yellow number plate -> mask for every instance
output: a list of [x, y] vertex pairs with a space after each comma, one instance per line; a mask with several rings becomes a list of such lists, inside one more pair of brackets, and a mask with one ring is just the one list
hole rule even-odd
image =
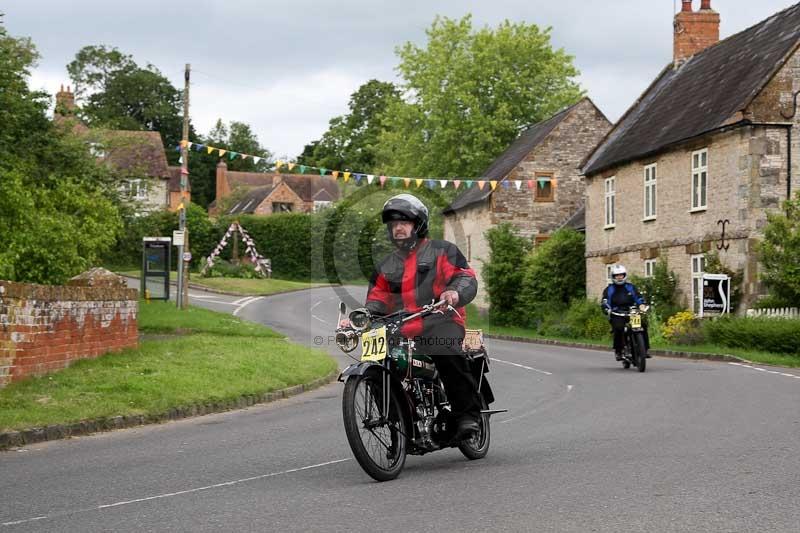
[[637, 328], [641, 327], [641, 316], [639, 315], [631, 315], [630, 318], [631, 326], [635, 328]]
[[386, 358], [387, 342], [386, 328], [382, 327], [371, 331], [362, 336], [361, 342], [362, 346], [362, 361], [381, 361]]

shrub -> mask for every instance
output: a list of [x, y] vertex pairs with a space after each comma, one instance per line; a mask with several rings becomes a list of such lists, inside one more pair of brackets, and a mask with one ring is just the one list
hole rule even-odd
[[704, 339], [704, 334], [700, 319], [696, 318], [694, 314], [690, 311], [680, 311], [668, 319], [666, 324], [663, 329], [663, 336], [669, 343], [690, 345], [703, 343]]
[[764, 350], [777, 353], [800, 354], [800, 320], [769, 318], [743, 318], [727, 316], [705, 322], [705, 331], [708, 338], [713, 343], [731, 347]]
[[763, 266], [763, 280], [772, 293], [795, 306], [800, 305], [800, 191], [793, 200], [787, 200], [784, 204], [784, 212], [768, 213], [768, 223], [764, 231], [764, 238], [759, 247], [760, 260]]
[[530, 246], [527, 240], [516, 235], [510, 224], [502, 224], [487, 231], [486, 236], [490, 250], [489, 260], [484, 263], [482, 274], [486, 287], [490, 308], [489, 314], [491, 322], [495, 324], [512, 324], [518, 321], [515, 311], [517, 306], [517, 301], [522, 283], [523, 272], [520, 266]]
[[652, 308], [651, 314], [662, 320], [666, 320], [680, 310], [677, 301], [678, 276], [670, 270], [666, 256], [662, 254], [656, 263], [653, 276], [648, 278], [631, 275], [631, 281]]
[[534, 322], [540, 317], [537, 309], [541, 309], [543, 303], [552, 307], [567, 305], [573, 299], [581, 299], [585, 297], [585, 239], [583, 234], [571, 229], [562, 229], [553, 233], [549, 239], [534, 249], [525, 260], [522, 285], [517, 301], [518, 312], [529, 324]]
[[583, 299], [574, 299], [571, 304], [565, 315], [565, 321], [569, 326], [573, 336], [591, 339], [604, 339], [609, 337], [610, 327], [608, 319], [602, 311], [598, 303]]
[[221, 259], [217, 259], [212, 268], [207, 270], [204, 277], [216, 277], [239, 278], [252, 279], [261, 277], [255, 270], [254, 266], [252, 264], [246, 263], [235, 264]]

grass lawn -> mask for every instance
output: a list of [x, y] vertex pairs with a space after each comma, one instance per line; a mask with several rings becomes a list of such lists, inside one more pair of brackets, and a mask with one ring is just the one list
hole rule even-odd
[[[215, 277], [211, 278], [202, 277], [196, 273], [191, 273], [189, 280], [191, 284], [245, 296], [250, 295], [267, 295], [296, 290], [311, 288], [326, 285], [323, 283], [314, 283], [275, 279], [256, 279]], [[116, 271], [121, 275], [140, 278], [141, 270]], [[177, 281], [177, 273], [173, 270], [170, 274], [170, 281]]]
[[[793, 368], [800, 368], [800, 356], [787, 354], [779, 354], [770, 352], [751, 350], [706, 344], [696, 345], [676, 345], [657, 340], [653, 340], [650, 348], [671, 351], [735, 356], [748, 361], [765, 364]], [[569, 337], [545, 337], [525, 328], [515, 327], [496, 326], [489, 323], [488, 319], [482, 316], [474, 305], [468, 305], [468, 328], [482, 329], [486, 334], [495, 335], [503, 335], [542, 340], [554, 340], [566, 342], [608, 346], [610, 352], [612, 339], [610, 333], [607, 339], [600, 340]]]
[[0, 390], [0, 432], [54, 424], [67, 424], [83, 420], [115, 416], [161, 414], [171, 408], [203, 403], [232, 400], [245, 395], [261, 394], [308, 382], [327, 375], [336, 370], [336, 362], [324, 352], [290, 343], [269, 328], [239, 320], [229, 315], [192, 307], [188, 312], [178, 311], [172, 304], [164, 302], [140, 302], [140, 331], [149, 334], [191, 333], [143, 341], [138, 348], [77, 362], [65, 370], [11, 384]]

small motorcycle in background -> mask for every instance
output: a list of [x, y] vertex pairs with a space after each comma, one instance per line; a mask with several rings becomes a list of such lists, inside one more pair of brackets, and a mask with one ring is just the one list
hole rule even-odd
[[647, 353], [643, 321], [645, 314], [649, 307], [641, 310], [636, 306], [632, 306], [627, 312], [611, 311], [612, 315], [618, 316], [626, 318], [625, 331], [625, 344], [622, 356], [622, 362], [623, 368], [627, 369], [633, 366], [637, 368], [639, 372], [645, 372], [646, 366]]
[[[479, 431], [466, 440], [453, 440], [456, 425], [450, 416], [451, 408], [446, 396], [444, 387], [431, 357], [417, 352], [413, 340], [402, 337], [399, 332], [402, 324], [414, 318], [435, 313], [457, 312], [452, 307], [441, 301], [424, 306], [420, 312], [401, 311], [385, 316], [374, 316], [365, 308], [353, 310], [349, 315], [350, 326], [336, 329], [336, 344], [347, 354], [362, 345], [362, 357], [344, 370], [338, 378], [345, 383], [342, 406], [345, 432], [353, 454], [366, 473], [376, 480], [384, 481], [396, 478], [403, 468], [407, 454], [420, 455], [448, 447], [456, 447], [470, 460], [486, 457], [490, 442], [490, 415], [506, 410], [489, 410], [487, 406], [495, 400], [485, 375], [489, 370], [489, 358], [484, 347], [480, 330], [466, 330], [465, 350], [482, 402]], [[346, 312], [346, 304], [340, 303], [338, 324]]]

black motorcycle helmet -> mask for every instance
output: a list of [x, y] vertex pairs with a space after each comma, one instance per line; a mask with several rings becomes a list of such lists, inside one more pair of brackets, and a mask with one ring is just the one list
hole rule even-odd
[[[419, 239], [426, 237], [428, 233], [428, 209], [419, 199], [410, 194], [401, 194], [388, 199], [383, 207], [382, 216], [383, 223], [387, 225], [388, 238], [399, 247], [408, 250], [413, 249]], [[394, 239], [391, 230], [388, 225], [390, 221], [409, 221], [414, 223], [413, 235], [407, 239]]]

